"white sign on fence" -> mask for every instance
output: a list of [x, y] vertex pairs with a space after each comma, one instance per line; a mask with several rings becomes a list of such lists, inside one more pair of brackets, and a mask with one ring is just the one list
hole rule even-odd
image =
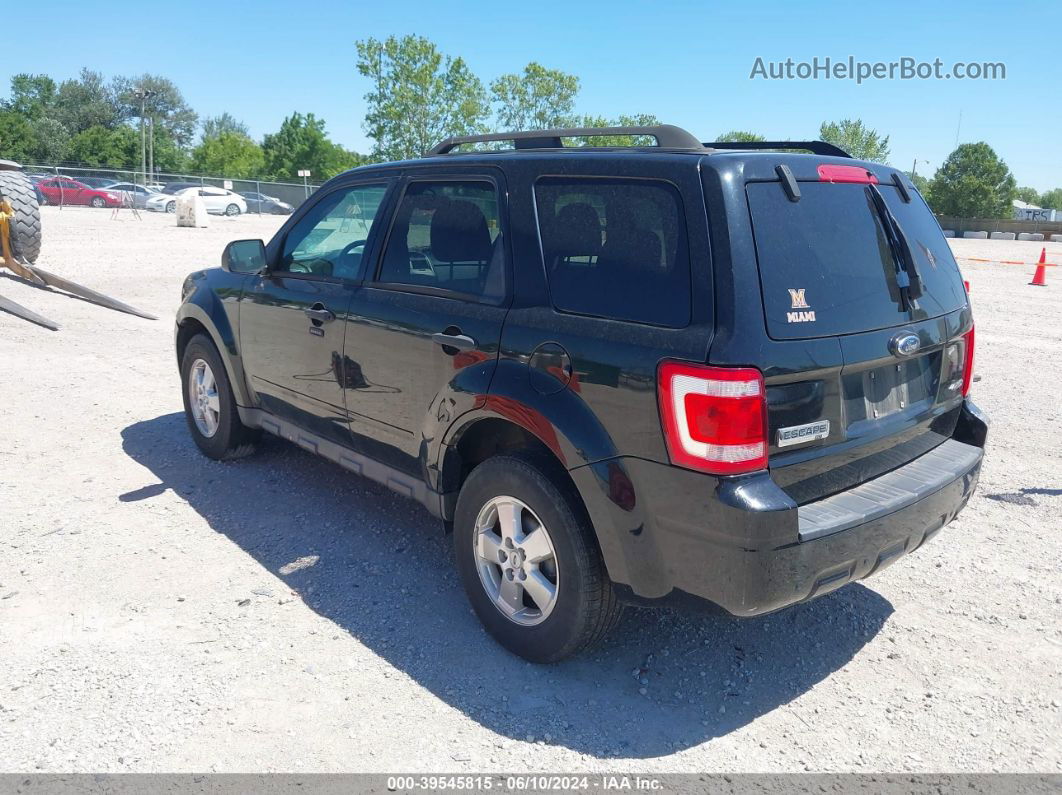
[[297, 175], [300, 177], [310, 177], [311, 175], [311, 171], [309, 170], [298, 170]]
[[233, 188], [233, 182], [230, 180], [224, 180], [223, 182], [223, 186], [225, 190], [230, 190], [230, 192]]

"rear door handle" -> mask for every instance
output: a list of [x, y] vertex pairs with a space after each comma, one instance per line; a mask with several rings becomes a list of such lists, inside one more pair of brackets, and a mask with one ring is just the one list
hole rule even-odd
[[313, 307], [311, 308], [304, 309], [304, 314], [312, 320], [318, 322], [323, 323], [333, 321], [335, 317], [334, 313], [327, 309], [322, 307]]
[[431, 338], [433, 342], [447, 348], [453, 348], [459, 350], [470, 350], [476, 348], [476, 343], [474, 339], [466, 335], [460, 334], [455, 335], [446, 333], [434, 333]]

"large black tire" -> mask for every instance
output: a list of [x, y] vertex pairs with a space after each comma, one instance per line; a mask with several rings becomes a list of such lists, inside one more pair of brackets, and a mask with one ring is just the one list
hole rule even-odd
[[[462, 486], [456, 507], [453, 538], [457, 567], [471, 605], [490, 634], [506, 649], [534, 663], [552, 663], [579, 653], [597, 644], [619, 620], [622, 610], [602, 560], [588, 516], [572, 484], [548, 457], [523, 452], [492, 457], [475, 468]], [[480, 576], [480, 566], [475, 551], [478, 515], [491, 500], [502, 496], [516, 498], [532, 511], [547, 529], [555, 552], [557, 580], [556, 601], [550, 613], [539, 623], [528, 627], [512, 620], [496, 605]]]
[[[233, 392], [223, 363], [212, 341], [203, 334], [198, 334], [188, 342], [181, 359], [181, 373], [182, 393], [186, 419], [191, 434], [196, 444], [205, 455], [216, 460], [229, 460], [246, 456], [253, 452], [260, 437], [260, 430], [247, 427], [240, 420]], [[194, 416], [189, 387], [193, 367], [199, 361], [204, 361], [209, 367], [215, 382], [219, 408], [217, 426], [213, 434], [207, 435], [198, 426]]]
[[35, 263], [41, 250], [42, 236], [41, 218], [35, 189], [28, 177], [22, 172], [6, 170], [0, 170], [0, 195], [10, 203], [14, 212], [14, 218], [11, 224], [11, 241], [14, 255], [29, 263]]

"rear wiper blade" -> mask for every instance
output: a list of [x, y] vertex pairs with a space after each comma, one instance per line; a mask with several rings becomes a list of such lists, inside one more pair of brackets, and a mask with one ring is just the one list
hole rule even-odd
[[902, 307], [905, 311], [911, 306], [916, 306], [915, 301], [923, 295], [923, 288], [909, 239], [890, 210], [876, 185], [870, 183], [867, 188], [886, 234], [895, 263], [897, 284], [900, 289]]
[[910, 281], [909, 294], [914, 299], [920, 298], [923, 294], [923, 284], [908, 236], [886, 204], [885, 209], [888, 218], [900, 243], [906, 270]]

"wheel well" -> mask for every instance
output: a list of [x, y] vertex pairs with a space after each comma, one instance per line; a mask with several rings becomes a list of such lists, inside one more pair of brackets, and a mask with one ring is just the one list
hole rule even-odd
[[[593, 522], [576, 484], [565, 466], [553, 451], [534, 434], [508, 420], [496, 418], [488, 418], [477, 421], [463, 433], [456, 445], [448, 449], [443, 465], [441, 481], [444, 492], [457, 493], [468, 476], [477, 465], [498, 454], [525, 451], [533, 453], [537, 462], [550, 474], [558, 479], [558, 485], [569, 490], [592, 527]], [[452, 531], [452, 523], [448, 521], [443, 525], [448, 533]], [[593, 542], [600, 549], [595, 527]]]
[[456, 494], [474, 468], [495, 455], [520, 451], [531, 452], [553, 474], [570, 486], [576, 496], [580, 494], [566, 468], [554, 451], [532, 433], [510, 421], [498, 418], [485, 418], [477, 421], [463, 432], [457, 444], [447, 449], [443, 463], [441, 478], [442, 491]]
[[211, 337], [205, 326], [197, 320], [193, 318], [188, 318], [179, 325], [176, 341], [176, 353], [179, 365], [185, 349], [189, 341], [198, 334], [203, 334], [209, 338]]
[[527, 450], [546, 454], [555, 459], [553, 453], [533, 434], [516, 424], [503, 419], [490, 418], [480, 420], [464, 431], [457, 444], [451, 448], [444, 463], [443, 482], [446, 491], [457, 491], [474, 468], [489, 458], [504, 452]]

